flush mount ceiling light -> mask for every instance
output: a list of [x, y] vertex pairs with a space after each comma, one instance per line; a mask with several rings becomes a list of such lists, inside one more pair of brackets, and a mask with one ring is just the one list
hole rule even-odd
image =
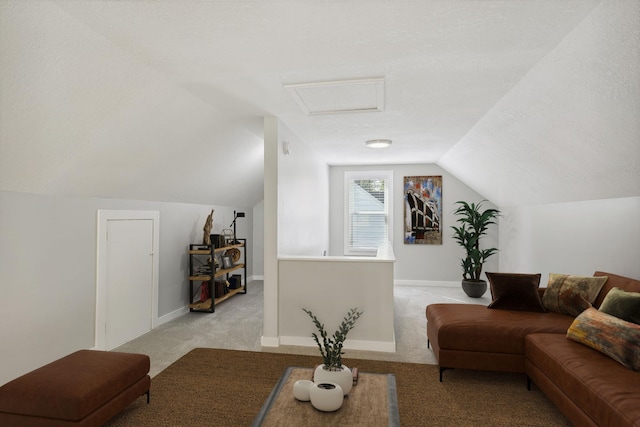
[[390, 146], [392, 142], [391, 140], [387, 139], [372, 139], [374, 140], [369, 140], [365, 142], [365, 145], [370, 148], [385, 148]]

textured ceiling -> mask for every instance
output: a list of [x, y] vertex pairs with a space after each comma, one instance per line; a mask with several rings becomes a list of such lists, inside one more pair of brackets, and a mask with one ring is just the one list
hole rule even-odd
[[[639, 60], [640, 2], [583, 0], [437, 1], [2, 1], [0, 9], [0, 190], [66, 195], [171, 201], [251, 207], [262, 199], [262, 116], [275, 116], [330, 164], [437, 163], [501, 207], [505, 206], [640, 195], [640, 115]], [[384, 77], [384, 111], [374, 112], [307, 116], [285, 86], [302, 83]], [[381, 152], [365, 148], [365, 139], [392, 138], [393, 146]]]
[[455, 146], [440, 159], [440, 164], [500, 206], [523, 205], [633, 196], [640, 196], [640, 2], [605, 2], [564, 38], [557, 47], [538, 63], [490, 110], [472, 128]]

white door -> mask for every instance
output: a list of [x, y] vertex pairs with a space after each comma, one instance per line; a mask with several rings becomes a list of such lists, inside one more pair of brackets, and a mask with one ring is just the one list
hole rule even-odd
[[98, 211], [98, 268], [96, 318], [96, 348], [110, 350], [144, 334], [153, 328], [157, 314], [157, 277], [158, 213], [108, 211]]
[[107, 303], [106, 343], [108, 349], [112, 349], [142, 335], [151, 330], [152, 303], [153, 257], [153, 222], [149, 220], [108, 220], [107, 227]]

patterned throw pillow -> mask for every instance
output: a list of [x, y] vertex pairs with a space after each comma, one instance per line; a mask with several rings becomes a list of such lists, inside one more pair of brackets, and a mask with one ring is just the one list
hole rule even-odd
[[542, 312], [546, 311], [542, 305], [538, 290], [541, 274], [498, 273], [493, 273], [487, 272], [486, 275], [490, 283], [490, 287], [492, 296], [492, 301], [488, 308], [495, 309], [518, 310], [523, 311]]
[[607, 294], [600, 307], [600, 311], [604, 312], [629, 322], [640, 324], [640, 293], [636, 292], [628, 292], [615, 287], [614, 286]]
[[563, 314], [567, 314], [575, 317], [591, 305], [595, 300], [608, 278], [606, 276], [594, 277], [573, 276], [550, 273], [549, 277], [549, 281], [542, 298], [543, 305], [546, 310]]
[[585, 310], [577, 317], [567, 331], [567, 338], [586, 345], [612, 358], [626, 367], [640, 372], [640, 325], [622, 320], [591, 307]]

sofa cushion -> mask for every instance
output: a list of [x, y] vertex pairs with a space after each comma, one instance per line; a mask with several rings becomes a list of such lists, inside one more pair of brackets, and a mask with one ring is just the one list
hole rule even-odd
[[547, 288], [543, 295], [542, 300], [543, 305], [546, 310], [558, 313], [570, 315], [575, 317], [591, 305], [595, 300], [607, 280], [607, 276], [595, 277], [575, 276], [550, 273]]
[[545, 312], [538, 290], [541, 274], [498, 273], [487, 272], [486, 275], [489, 280], [492, 300], [488, 307], [491, 309], [504, 309], [538, 312]]
[[609, 292], [603, 301], [600, 307], [600, 311], [624, 320], [628, 322], [632, 322], [636, 324], [640, 324], [640, 292], [627, 292], [616, 287], [614, 287]]
[[623, 320], [593, 308], [588, 308], [575, 319], [567, 332], [567, 338], [586, 345], [605, 354], [628, 368], [640, 371], [640, 325]]
[[609, 291], [614, 287], [630, 292], [640, 292], [640, 280], [638, 280], [627, 277], [600, 271], [596, 271], [593, 276], [596, 277], [606, 276], [608, 278], [601, 290], [593, 305], [595, 308], [599, 308]]
[[433, 330], [437, 330], [437, 337], [428, 337], [437, 341], [440, 349], [449, 350], [459, 350], [471, 352], [496, 353], [503, 353], [524, 355], [524, 337], [528, 334], [538, 332], [547, 332], [565, 335], [567, 329], [573, 321], [573, 317], [550, 312], [545, 313], [508, 310], [490, 310], [485, 306], [477, 304], [443, 304], [432, 304], [427, 307], [427, 318]]
[[640, 394], [640, 372], [631, 371], [608, 357], [586, 346], [567, 339], [563, 334], [533, 334], [526, 337], [526, 359], [541, 371], [599, 426], [623, 426], [640, 425], [640, 406], [637, 399]]

